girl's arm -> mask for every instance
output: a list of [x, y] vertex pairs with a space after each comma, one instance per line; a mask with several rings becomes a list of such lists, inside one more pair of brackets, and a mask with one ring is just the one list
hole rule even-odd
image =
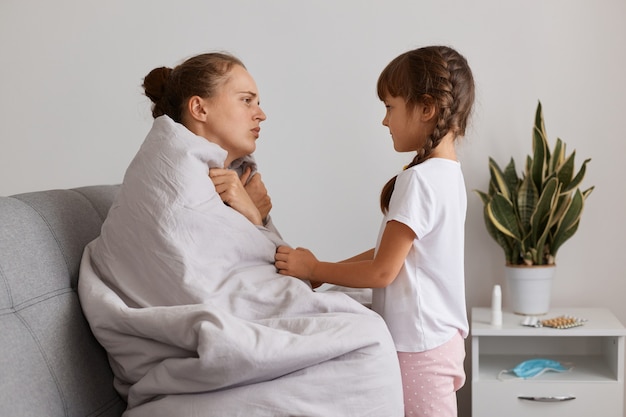
[[[341, 263], [348, 263], [358, 261], [368, 260], [372, 260], [374, 257], [374, 248], [372, 248], [372, 249], [344, 260], [338, 262]], [[314, 289], [322, 285], [325, 282], [320, 282], [310, 281], [312, 285], [313, 290]]]
[[340, 263], [346, 263], [358, 261], [369, 260], [373, 260], [374, 258], [374, 248], [372, 248], [367, 251], [344, 260], [340, 261]]
[[275, 264], [279, 273], [313, 281], [329, 283], [348, 287], [375, 288], [386, 287], [396, 278], [415, 239], [415, 233], [405, 224], [395, 221], [391, 221], [386, 224], [378, 252], [371, 260], [366, 257], [373, 254], [373, 250], [368, 251], [340, 263], [320, 262], [309, 250], [302, 248], [293, 249], [285, 246], [280, 246], [277, 250]]

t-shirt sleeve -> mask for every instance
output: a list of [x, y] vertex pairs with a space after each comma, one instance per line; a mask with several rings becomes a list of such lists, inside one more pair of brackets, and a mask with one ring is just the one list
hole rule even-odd
[[415, 170], [406, 170], [398, 175], [392, 196], [390, 201], [387, 221], [394, 220], [400, 222], [411, 228], [419, 239], [423, 238], [433, 229], [435, 206], [435, 201], [432, 188], [428, 184]]

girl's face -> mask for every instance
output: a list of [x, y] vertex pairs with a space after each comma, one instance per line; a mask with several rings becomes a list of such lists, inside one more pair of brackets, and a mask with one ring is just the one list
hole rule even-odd
[[204, 122], [203, 135], [210, 141], [219, 145], [229, 153], [225, 164], [226, 168], [234, 160], [253, 153], [256, 148], [256, 141], [260, 133], [260, 123], [266, 119], [266, 115], [260, 107], [259, 95], [255, 81], [243, 66], [235, 65], [228, 74], [228, 78], [218, 90], [216, 95], [207, 101], [207, 117]]
[[384, 126], [388, 127], [393, 140], [394, 148], [397, 152], [408, 152], [417, 151], [423, 147], [428, 136], [434, 127], [431, 123], [427, 123], [422, 116], [425, 110], [425, 106], [421, 104], [416, 105], [412, 110], [408, 110], [405, 99], [401, 97], [392, 97], [387, 95], [383, 101], [386, 108], [386, 113], [382, 123]]

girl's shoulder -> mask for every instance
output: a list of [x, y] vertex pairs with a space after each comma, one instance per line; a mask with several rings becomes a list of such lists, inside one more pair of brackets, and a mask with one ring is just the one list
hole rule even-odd
[[403, 174], [408, 175], [427, 175], [433, 173], [435, 174], [443, 172], [456, 172], [461, 170], [461, 165], [459, 161], [442, 158], [431, 158], [419, 164], [403, 170]]
[[459, 162], [454, 160], [439, 158], [432, 158], [414, 166], [406, 169], [398, 175], [396, 182], [399, 188], [405, 188], [406, 190], [417, 189], [421, 192], [430, 192], [437, 193], [436, 190], [442, 187], [446, 188], [454, 184], [464, 184], [464, 176]]

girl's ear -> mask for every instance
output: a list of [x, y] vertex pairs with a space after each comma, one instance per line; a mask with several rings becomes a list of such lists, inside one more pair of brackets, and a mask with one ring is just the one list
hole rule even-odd
[[422, 121], [427, 122], [432, 121], [436, 117], [437, 113], [437, 107], [435, 104], [435, 100], [429, 95], [424, 95], [422, 101], [423, 105], [421, 109], [421, 115]]
[[192, 119], [203, 122], [207, 120], [206, 119], [208, 112], [208, 107], [205, 99], [198, 96], [192, 96], [188, 101], [187, 105], [187, 109]]

